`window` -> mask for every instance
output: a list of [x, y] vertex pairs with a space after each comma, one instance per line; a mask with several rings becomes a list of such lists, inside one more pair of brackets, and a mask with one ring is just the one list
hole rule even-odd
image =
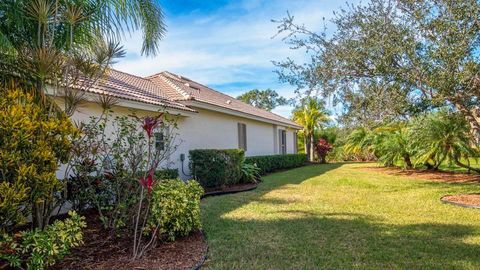
[[286, 139], [286, 130], [279, 130], [279, 149], [280, 154], [286, 154], [287, 150]]
[[246, 124], [240, 123], [238, 123], [238, 148], [246, 151], [247, 149], [247, 137], [246, 128]]
[[163, 132], [156, 132], [155, 134], [154, 132], [155, 143], [155, 147], [156, 151], [163, 151], [165, 147], [165, 140]]

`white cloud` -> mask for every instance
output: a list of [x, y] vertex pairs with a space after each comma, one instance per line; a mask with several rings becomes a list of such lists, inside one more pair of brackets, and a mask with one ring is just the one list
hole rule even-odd
[[[141, 76], [149, 75], [163, 70], [167, 70], [184, 75], [205, 84], [218, 86], [227, 85], [242, 85], [228, 89], [221, 86], [221, 90], [235, 95], [253, 88], [273, 88], [285, 96], [293, 98], [293, 87], [279, 84], [276, 75], [272, 72], [275, 68], [271, 62], [273, 60], [280, 60], [290, 57], [301, 60], [306, 56], [301, 53], [290, 50], [287, 45], [282, 42], [281, 38], [271, 38], [276, 32], [276, 24], [271, 22], [271, 19], [279, 19], [285, 16], [287, 10], [296, 17], [296, 21], [304, 23], [311, 28], [319, 30], [323, 26], [322, 17], [332, 17], [332, 8], [337, 8], [338, 4], [334, 1], [279, 0], [275, 1], [243, 0], [234, 2], [208, 14], [203, 15], [196, 10], [176, 17], [167, 17], [168, 33], [160, 45], [160, 52], [155, 58], [140, 57], [141, 43], [141, 33], [135, 33], [123, 44], [127, 52], [127, 57], [116, 64], [115, 68]], [[287, 107], [275, 110], [281, 115], [288, 116]]]

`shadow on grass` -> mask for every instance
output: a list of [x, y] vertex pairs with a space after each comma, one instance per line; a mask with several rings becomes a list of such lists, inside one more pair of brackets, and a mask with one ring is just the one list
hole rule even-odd
[[[431, 223], [419, 224], [385, 224], [374, 216], [344, 212], [317, 213], [304, 210], [281, 209], [282, 205], [290, 203], [290, 199], [268, 198], [267, 193], [284, 189], [286, 193], [291, 185], [297, 185], [311, 178], [341, 167], [343, 164], [328, 164], [300, 168], [267, 176], [264, 181], [256, 190], [244, 193], [206, 199], [203, 204], [203, 220], [210, 248], [210, 262], [206, 265], [212, 269], [455, 269], [478, 269], [480, 265], [480, 245], [465, 243], [464, 239], [470, 236], [478, 236], [478, 227], [456, 224], [435, 224]], [[270, 204], [279, 206], [274, 219], [226, 215], [248, 203]]]

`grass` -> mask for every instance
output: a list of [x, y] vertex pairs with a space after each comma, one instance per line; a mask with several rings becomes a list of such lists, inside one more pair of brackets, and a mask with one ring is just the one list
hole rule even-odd
[[202, 206], [202, 218], [209, 248], [208, 269], [480, 269], [480, 210], [462, 208], [440, 203], [439, 198], [446, 194], [479, 191], [479, 187], [472, 184], [455, 184], [412, 179], [405, 176], [395, 176], [369, 171], [364, 168], [374, 164], [356, 164], [351, 163], [308, 166], [267, 176], [256, 190], [248, 192], [204, 199]]

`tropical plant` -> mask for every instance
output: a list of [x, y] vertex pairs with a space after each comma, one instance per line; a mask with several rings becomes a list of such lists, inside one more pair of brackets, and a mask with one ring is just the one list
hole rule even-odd
[[[116, 233], [120, 229], [126, 229], [126, 233], [131, 233], [134, 239], [133, 244], [133, 258], [135, 259], [141, 256], [152, 247], [152, 243], [159, 234], [150, 235], [150, 240], [143, 242], [147, 232], [146, 222], [150, 214], [151, 193], [158, 180], [155, 173], [159, 166], [168, 160], [170, 156], [178, 146], [176, 128], [176, 118], [162, 113], [154, 117], [149, 116], [140, 118], [134, 115], [130, 117], [123, 116], [111, 119], [112, 115], [107, 108], [99, 118], [92, 117], [88, 123], [82, 124], [80, 130], [81, 134], [80, 138], [74, 141], [73, 154], [66, 170], [73, 178], [69, 187], [69, 199], [76, 208], [86, 205], [93, 206], [98, 212], [103, 223], [112, 233]], [[159, 133], [163, 134], [161, 145], [155, 144], [154, 136]], [[112, 126], [113, 130], [107, 130], [107, 126]], [[167, 175], [163, 172], [156, 175]], [[175, 174], [168, 171], [169, 176]]]
[[368, 152], [373, 153], [380, 163], [386, 166], [392, 166], [400, 162], [405, 168], [412, 168], [413, 166], [412, 158], [414, 150], [410, 145], [410, 141], [411, 133], [407, 125], [402, 123], [392, 123], [394, 124], [382, 125], [371, 130], [364, 128], [359, 128], [353, 131], [348, 138], [343, 148], [348, 153], [358, 154]]
[[0, 89], [0, 178], [2, 190], [0, 193], [1, 231], [8, 231], [21, 224], [17, 222], [26, 221], [25, 217], [31, 214], [33, 225], [41, 229], [48, 225], [53, 211], [62, 200], [58, 197], [63, 185], [55, 174], [61, 163], [66, 162], [72, 147], [71, 139], [77, 136], [77, 131], [64, 114], [59, 112], [55, 117], [47, 117], [41, 106], [34, 102], [34, 95], [18, 89]]
[[86, 227], [84, 218], [71, 211], [68, 218], [64, 220], [57, 220], [52, 224], [47, 226], [42, 230], [37, 228], [32, 230], [15, 233], [14, 235], [5, 233], [0, 235], [0, 258], [8, 263], [10, 267], [23, 269], [40, 270], [52, 265], [57, 261], [69, 253], [72, 248], [83, 244], [83, 239], [82, 229]]
[[[425, 165], [429, 168], [436, 169], [444, 162], [448, 162], [475, 172], [480, 172], [480, 169], [472, 167], [468, 163], [469, 158], [473, 157], [476, 158], [480, 156], [478, 149], [473, 147], [473, 143], [469, 135], [469, 129], [468, 124], [461, 114], [445, 110], [430, 113], [423, 117], [416, 118], [411, 125], [413, 136], [412, 142], [417, 152], [415, 157], [416, 159], [415, 163]], [[467, 161], [466, 165], [463, 160]]]
[[314, 157], [314, 136], [315, 130], [323, 125], [329, 121], [328, 113], [325, 108], [324, 102], [312, 97], [307, 97], [302, 103], [302, 105], [294, 109], [293, 114], [293, 120], [303, 127], [303, 129], [301, 132], [304, 137], [307, 155], [310, 161], [313, 161]]
[[[22, 85], [27, 85], [38, 92], [44, 104], [46, 100], [45, 93], [63, 97], [65, 106], [65, 112], [69, 115], [75, 111], [75, 107], [83, 100], [83, 93], [76, 89], [87, 90], [105, 75], [108, 68], [113, 62], [115, 58], [121, 57], [125, 54], [117, 42], [123, 37], [124, 33], [139, 29], [143, 30], [143, 42], [142, 53], [149, 55], [155, 54], [158, 49], [158, 44], [165, 31], [161, 9], [157, 1], [151, 0], [142, 1], [134, 0], [119, 1], [115, 0], [70, 1], [58, 0], [6, 0], [0, 2], [0, 79], [7, 84], [13, 81]], [[55, 103], [50, 102], [49, 112], [55, 109]]]
[[375, 134], [374, 148], [374, 152], [377, 156], [379, 162], [386, 166], [393, 166], [397, 164], [397, 162], [401, 162], [402, 167], [407, 168], [413, 168], [412, 158], [414, 151], [410, 144], [411, 132], [405, 124], [399, 123], [401, 124], [392, 124], [379, 127], [374, 130]]
[[333, 148], [331, 144], [327, 142], [327, 140], [320, 138], [316, 144], [315, 146], [315, 150], [319, 159], [320, 163], [326, 163], [326, 157], [329, 152], [332, 151]]
[[242, 180], [242, 182], [247, 183], [257, 183], [260, 179], [260, 168], [255, 164], [253, 164], [245, 163], [245, 159], [241, 164]]

